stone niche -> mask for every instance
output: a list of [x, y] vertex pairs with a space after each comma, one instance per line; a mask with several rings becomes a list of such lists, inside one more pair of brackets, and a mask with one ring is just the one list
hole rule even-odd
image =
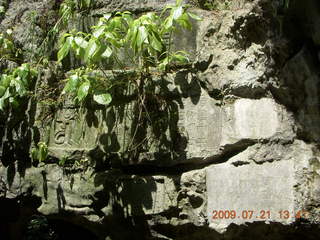
[[[207, 169], [207, 184], [208, 202], [207, 211], [210, 227], [222, 232], [226, 231], [227, 227], [232, 223], [240, 225], [249, 222], [263, 221], [266, 222], [278, 222], [284, 224], [289, 224], [295, 221], [295, 217], [300, 209], [295, 209], [294, 188], [295, 184], [294, 167], [293, 161], [278, 161], [280, 162], [267, 163], [260, 165], [252, 164], [244, 165], [237, 167], [227, 164], [216, 165]], [[235, 217], [228, 217], [231, 210], [235, 213]]]

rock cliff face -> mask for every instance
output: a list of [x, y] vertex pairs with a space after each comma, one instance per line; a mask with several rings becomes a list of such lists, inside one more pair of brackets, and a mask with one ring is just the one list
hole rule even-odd
[[[148, 141], [134, 160], [122, 154], [125, 144], [130, 143], [134, 110], [126, 99], [106, 108], [94, 106], [80, 109], [66, 101], [54, 108], [37, 98], [32, 98], [17, 110], [0, 114], [0, 230], [13, 239], [22, 239], [28, 219], [34, 214], [44, 215], [60, 235], [61, 239], [87, 236], [87, 239], [275, 239], [314, 239], [320, 234], [318, 224], [320, 220], [320, 94], [319, 58], [320, 40], [320, 3], [315, 0], [291, 0], [288, 9], [281, 0], [234, 0], [220, 5], [219, 9], [203, 9], [211, 6], [202, 1], [188, 1], [194, 5], [193, 11], [203, 17], [203, 21], [195, 23], [192, 32], [179, 32], [174, 41], [176, 46], [191, 53], [193, 62], [191, 69], [181, 69], [155, 80], [166, 90], [162, 93], [170, 99], [165, 110], [155, 110], [155, 116], [158, 132], [148, 133]], [[49, 28], [54, 24], [60, 1], [48, 0], [0, 1], [5, 10], [0, 17], [2, 30], [13, 29], [14, 42], [24, 51], [23, 62], [33, 57], [30, 53], [40, 46]], [[120, 0], [114, 1], [98, 0], [88, 14], [79, 14], [77, 21], [69, 25], [87, 30], [103, 12], [129, 10], [137, 14], [162, 9], [164, 5], [173, 1], [138, 0], [134, 1]], [[47, 67], [43, 67], [35, 86], [35, 93], [53, 99], [60, 93], [65, 71], [76, 63], [72, 57], [62, 66], [53, 62], [57, 50], [53, 50]], [[30, 149], [39, 141], [47, 142], [49, 149], [49, 156], [45, 164], [31, 164]], [[1, 62], [1, 68], [11, 67], [15, 62]], [[59, 166], [60, 159], [67, 159], [65, 166]]]

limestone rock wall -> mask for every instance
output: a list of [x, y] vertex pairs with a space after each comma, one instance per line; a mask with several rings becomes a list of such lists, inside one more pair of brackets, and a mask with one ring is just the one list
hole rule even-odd
[[[184, 49], [191, 53], [193, 62], [191, 69], [180, 69], [163, 77], [154, 79], [165, 96], [171, 99], [164, 110], [157, 109], [154, 113], [154, 119], [165, 119], [155, 123], [157, 131], [153, 132], [148, 125], [146, 131], [149, 138], [135, 159], [123, 155], [124, 147], [131, 142], [130, 135], [134, 113], [133, 103], [125, 98], [110, 107], [104, 108], [93, 106], [81, 109], [68, 102], [52, 109], [39, 99], [32, 98], [18, 110], [0, 114], [0, 198], [14, 200], [28, 211], [20, 211], [12, 221], [23, 232], [25, 221], [33, 214], [43, 214], [49, 219], [75, 225], [88, 230], [99, 239], [252, 239], [256, 238], [275, 239], [315, 239], [319, 234], [320, 209], [319, 100], [319, 30], [320, 6], [316, 0], [290, 1], [289, 9], [284, 8], [283, 1], [271, 0], [232, 0], [220, 10], [202, 10], [203, 1], [188, 1], [194, 5], [193, 11], [203, 17], [203, 21], [195, 23], [191, 33], [182, 32], [174, 38], [175, 48]], [[12, 28], [15, 43], [25, 51], [24, 60], [32, 58], [29, 52], [37, 48], [44, 38], [47, 30], [54, 23], [60, 1], [47, 0], [29, 1], [2, 1], [5, 11], [1, 17], [1, 30]], [[79, 15], [78, 22], [70, 24], [86, 30], [102, 12], [128, 10], [138, 13], [159, 10], [170, 1], [113, 1], [97, 0], [92, 10], [87, 15]], [[55, 46], [48, 66], [43, 68], [35, 86], [35, 92], [54, 99], [60, 93], [66, 68], [78, 65], [72, 58], [68, 60], [69, 66], [59, 66], [53, 61], [57, 50]], [[49, 149], [49, 156], [45, 164], [32, 164], [29, 151], [39, 141], [47, 142]], [[36, 25], [30, 19], [31, 12], [36, 12]], [[57, 164], [64, 158], [69, 159], [65, 167]], [[3, 66], [14, 64], [6, 62]], [[30, 202], [25, 199], [37, 199]]]

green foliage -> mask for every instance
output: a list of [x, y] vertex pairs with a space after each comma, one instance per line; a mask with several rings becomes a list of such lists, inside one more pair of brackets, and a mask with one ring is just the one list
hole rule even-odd
[[19, 99], [27, 95], [29, 91], [29, 89], [31, 82], [37, 75], [37, 71], [30, 66], [30, 64], [23, 64], [7, 74], [2, 74], [0, 79], [0, 110], [4, 110], [5, 106], [9, 104], [16, 108], [19, 104]]
[[31, 156], [34, 161], [36, 160], [40, 162], [41, 162], [45, 161], [48, 155], [48, 149], [47, 144], [43, 142], [39, 142], [37, 145], [37, 147], [32, 149], [31, 154]]
[[60, 7], [59, 14], [61, 17], [64, 24], [66, 24], [69, 19], [73, 18], [75, 12], [79, 12], [88, 10], [92, 7], [93, 3], [93, 1], [91, 0], [64, 0]]
[[100, 77], [91, 70], [93, 69], [85, 68], [78, 68], [80, 69], [73, 70], [70, 75], [67, 79], [67, 83], [64, 88], [63, 94], [70, 93], [74, 95], [74, 100], [80, 103], [84, 102], [87, 96], [93, 96], [93, 100], [99, 104], [103, 105], [107, 105], [112, 101], [112, 97], [108, 91], [109, 89], [105, 86], [101, 85]]
[[9, 29], [4, 33], [0, 33], [0, 53], [1, 59], [10, 59], [10, 60], [16, 57], [16, 49], [13, 42], [12, 37], [12, 31], [13, 30]]
[[[88, 95], [93, 95], [93, 99], [100, 104], [106, 105], [111, 102], [111, 95], [107, 92], [100, 91], [103, 89], [97, 89], [98, 84], [96, 84], [94, 78], [90, 78], [88, 74], [90, 70], [98, 67], [100, 63], [106, 60], [117, 63], [120, 67], [124, 68], [121, 58], [121, 54], [125, 54], [125, 59], [130, 61], [131, 64], [142, 73], [141, 76], [145, 76], [149, 74], [151, 68], [157, 68], [161, 71], [166, 71], [170, 65], [177, 64], [187, 64], [189, 60], [186, 53], [182, 51], [172, 52], [172, 34], [179, 28], [190, 30], [192, 27], [190, 19], [201, 20], [198, 16], [187, 11], [188, 6], [182, 6], [182, 0], [177, 0], [175, 5], [169, 5], [159, 14], [152, 11], [137, 18], [134, 18], [133, 14], [127, 11], [113, 14], [105, 14], [99, 21], [97, 25], [92, 27], [92, 33], [86, 33], [72, 31], [63, 35], [60, 40], [60, 48], [58, 52], [58, 61], [62, 61], [71, 51], [74, 55], [90, 67], [84, 72], [77, 72], [69, 77], [64, 91], [73, 93], [75, 100], [81, 102], [85, 100]], [[169, 35], [169, 40], [166, 39]]]
[[55, 42], [59, 33], [63, 30], [67, 28], [69, 22], [75, 19], [77, 13], [85, 13], [93, 7], [94, 1], [90, 0], [64, 0], [61, 4], [59, 10], [59, 17], [54, 26], [48, 31], [46, 36], [42, 43], [34, 54], [39, 61], [39, 63], [44, 61], [46, 57], [51, 55], [51, 53], [54, 49]]
[[66, 163], [68, 159], [68, 156], [64, 156], [59, 160], [58, 165], [60, 166], [64, 166]]
[[75, 11], [76, 5], [76, 1], [72, 0], [67, 0], [63, 1], [60, 7], [59, 12], [60, 17], [61, 17], [57, 23], [55, 27], [55, 29], [60, 22], [64, 25], [66, 25], [70, 19], [72, 19], [73, 16]]

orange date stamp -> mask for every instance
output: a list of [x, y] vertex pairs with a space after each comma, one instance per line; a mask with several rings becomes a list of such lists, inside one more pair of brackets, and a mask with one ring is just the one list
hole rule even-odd
[[212, 218], [213, 220], [220, 219], [260, 219], [265, 220], [277, 218], [278, 219], [282, 219], [297, 218], [295, 219], [304, 218], [308, 218], [309, 214], [308, 212], [304, 210], [300, 210], [295, 212], [291, 212], [288, 210], [281, 210], [277, 212], [271, 212], [271, 210], [262, 210], [258, 211], [248, 210], [237, 211], [233, 210], [214, 210], [212, 213]]

